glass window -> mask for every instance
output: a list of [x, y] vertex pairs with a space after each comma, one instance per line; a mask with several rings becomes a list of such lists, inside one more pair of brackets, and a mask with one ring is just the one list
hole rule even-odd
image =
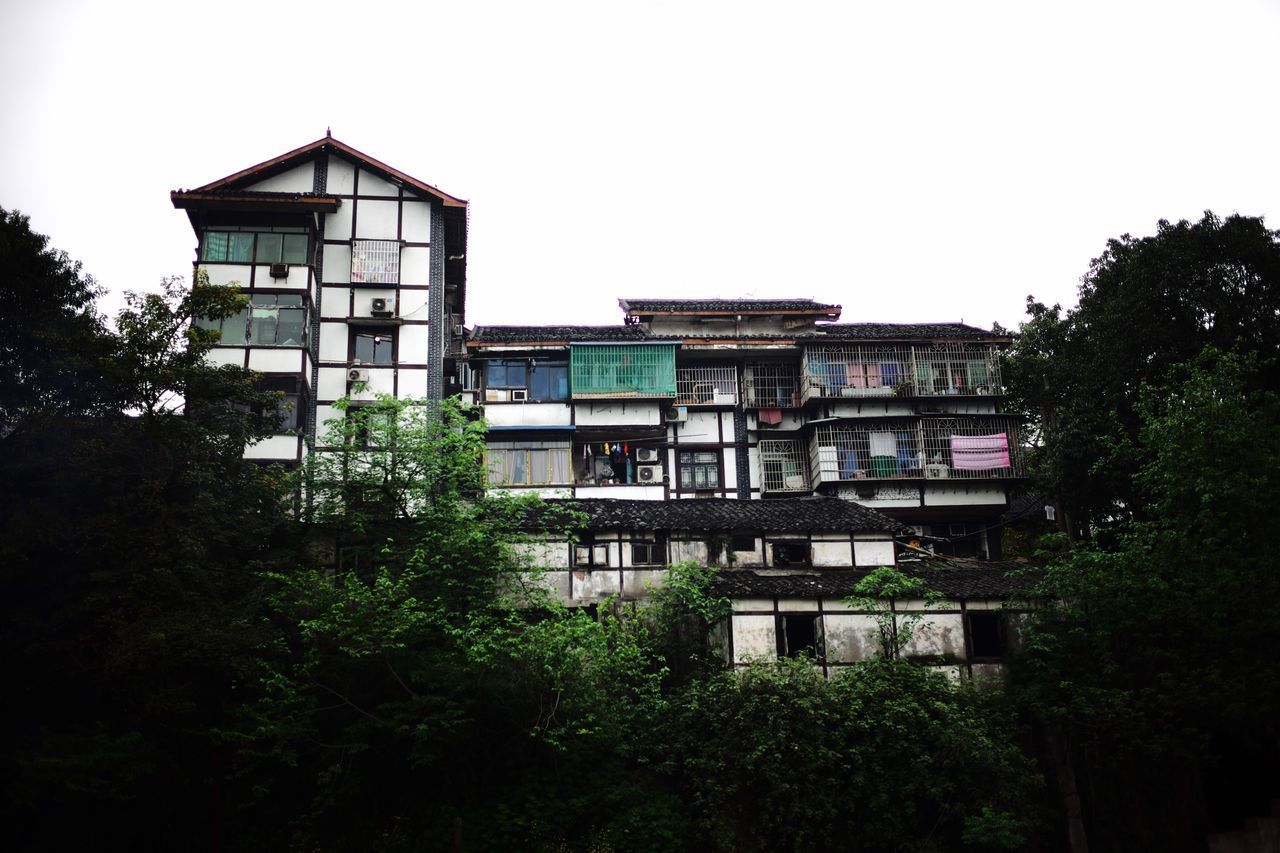
[[305, 311], [302, 294], [254, 294], [251, 298], [249, 342], [255, 345], [301, 346], [305, 340]]
[[219, 320], [213, 320], [205, 318], [196, 318], [196, 325], [202, 328], [220, 331], [219, 343], [223, 345], [244, 345], [247, 341], [247, 330], [251, 308], [246, 307], [232, 316]]
[[488, 447], [487, 452], [487, 462], [488, 482], [493, 485], [536, 485], [565, 484], [570, 481], [569, 447]]
[[215, 262], [248, 263], [252, 260], [257, 263], [269, 264], [274, 263], [305, 264], [307, 260], [308, 236], [302, 228], [286, 227], [243, 229], [232, 226], [225, 226], [220, 229], [205, 232], [202, 244], [202, 260]]
[[393, 364], [394, 337], [389, 331], [378, 332], [358, 332], [354, 334], [354, 359], [360, 363], [369, 364]]
[[568, 367], [567, 362], [534, 362], [530, 367], [528, 373], [528, 380], [529, 398], [539, 400], [563, 400], [568, 399]]
[[719, 454], [715, 451], [687, 451], [679, 453], [679, 475], [681, 488], [700, 490], [719, 488]]
[[486, 388], [526, 388], [526, 363], [522, 360], [494, 360], [486, 363]]

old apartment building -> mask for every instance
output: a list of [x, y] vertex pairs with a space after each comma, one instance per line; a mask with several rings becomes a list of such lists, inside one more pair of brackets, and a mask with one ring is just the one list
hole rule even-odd
[[457, 390], [448, 383], [460, 352], [466, 281], [467, 203], [327, 136], [194, 189], [171, 192], [173, 206], [187, 213], [197, 241], [195, 266], [215, 285], [236, 284], [250, 302], [243, 312], [220, 322], [221, 340], [211, 356], [218, 363], [243, 365], [261, 373], [264, 386], [283, 393], [285, 416], [278, 435], [250, 447], [246, 454], [260, 460], [298, 463], [323, 422], [337, 414], [332, 402], [345, 396], [370, 398], [377, 393], [438, 399]]
[[468, 340], [467, 388], [491, 425], [488, 460], [490, 482], [495, 488], [536, 490], [547, 497], [671, 500], [715, 497], [764, 500], [813, 495], [837, 496], [879, 510], [948, 555], [999, 559], [998, 520], [1024, 468], [1016, 418], [1002, 414], [999, 351], [1010, 339], [968, 325], [839, 323], [841, 307], [804, 300], [621, 300], [623, 323], [615, 326], [477, 326]]

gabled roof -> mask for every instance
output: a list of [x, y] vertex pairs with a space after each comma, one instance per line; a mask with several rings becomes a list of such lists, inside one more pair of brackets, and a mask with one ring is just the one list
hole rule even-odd
[[648, 500], [593, 498], [545, 500], [555, 516], [564, 508], [586, 514], [586, 528], [595, 530], [614, 529], [679, 531], [804, 533], [811, 532], [870, 532], [897, 533], [907, 530], [903, 525], [876, 511], [851, 501], [829, 496], [763, 500], [721, 498], [654, 501]]
[[220, 194], [233, 190], [239, 190], [248, 185], [287, 170], [301, 162], [313, 158], [318, 151], [334, 153], [371, 171], [392, 182], [404, 184], [436, 199], [445, 207], [466, 208], [467, 202], [377, 160], [330, 136], [326, 136], [315, 141], [240, 171], [191, 190], [179, 190], [171, 194], [175, 200], [175, 207], [179, 200], [199, 194]]
[[507, 344], [520, 343], [550, 345], [555, 344], [566, 345], [572, 342], [628, 341], [649, 339], [649, 335], [643, 327], [635, 325], [588, 326], [477, 326], [472, 332], [467, 346], [480, 346], [486, 344]]
[[646, 299], [624, 298], [619, 300], [619, 305], [629, 316], [664, 314], [673, 315], [706, 314], [785, 314], [818, 315], [838, 319], [842, 306], [815, 302], [810, 299]]
[[[938, 558], [927, 560], [900, 560], [897, 567], [907, 575], [923, 579], [930, 589], [948, 599], [1005, 599], [1032, 595], [1036, 583], [1035, 568], [1027, 564], [1014, 562], [989, 562], [951, 558]], [[716, 595], [735, 597], [843, 598], [853, 594], [855, 586], [870, 573], [871, 569], [844, 569], [791, 574], [761, 573], [750, 570], [723, 570], [713, 580], [710, 591]]]

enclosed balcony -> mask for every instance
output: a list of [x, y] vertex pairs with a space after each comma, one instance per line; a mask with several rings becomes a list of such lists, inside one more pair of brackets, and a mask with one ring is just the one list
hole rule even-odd
[[675, 344], [655, 343], [651, 344], [572, 344], [570, 361], [572, 399], [608, 399], [671, 398], [677, 395], [675, 360]]
[[801, 392], [800, 369], [796, 362], [750, 362], [745, 365], [744, 374], [745, 405], [749, 408], [768, 408], [772, 409], [797, 408], [801, 405]]
[[767, 494], [805, 492], [809, 491], [808, 462], [806, 450], [800, 440], [761, 439], [758, 448], [761, 472], [761, 491]]
[[856, 345], [812, 347], [803, 354], [802, 365], [804, 399], [841, 397], [845, 398], [880, 397], [986, 396], [1002, 394], [998, 349], [990, 345], [945, 344], [941, 345]]
[[704, 405], [736, 405], [738, 397], [737, 369], [735, 365], [709, 362], [696, 362], [676, 368], [677, 393], [675, 403], [679, 405], [699, 406]]
[[994, 417], [982, 418], [879, 419], [872, 423], [848, 423], [824, 424], [817, 427], [810, 448], [810, 462], [818, 482], [905, 479], [1003, 479], [1023, 476], [1024, 468], [1016, 421], [1012, 418]]

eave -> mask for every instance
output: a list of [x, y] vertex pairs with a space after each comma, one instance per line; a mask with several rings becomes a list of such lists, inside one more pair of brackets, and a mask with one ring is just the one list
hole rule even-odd
[[171, 191], [171, 201], [175, 208], [188, 211], [199, 210], [271, 212], [303, 212], [334, 213], [338, 208], [341, 199], [331, 196], [294, 193], [281, 193], [218, 191], [214, 192], [198, 190], [188, 191]]

